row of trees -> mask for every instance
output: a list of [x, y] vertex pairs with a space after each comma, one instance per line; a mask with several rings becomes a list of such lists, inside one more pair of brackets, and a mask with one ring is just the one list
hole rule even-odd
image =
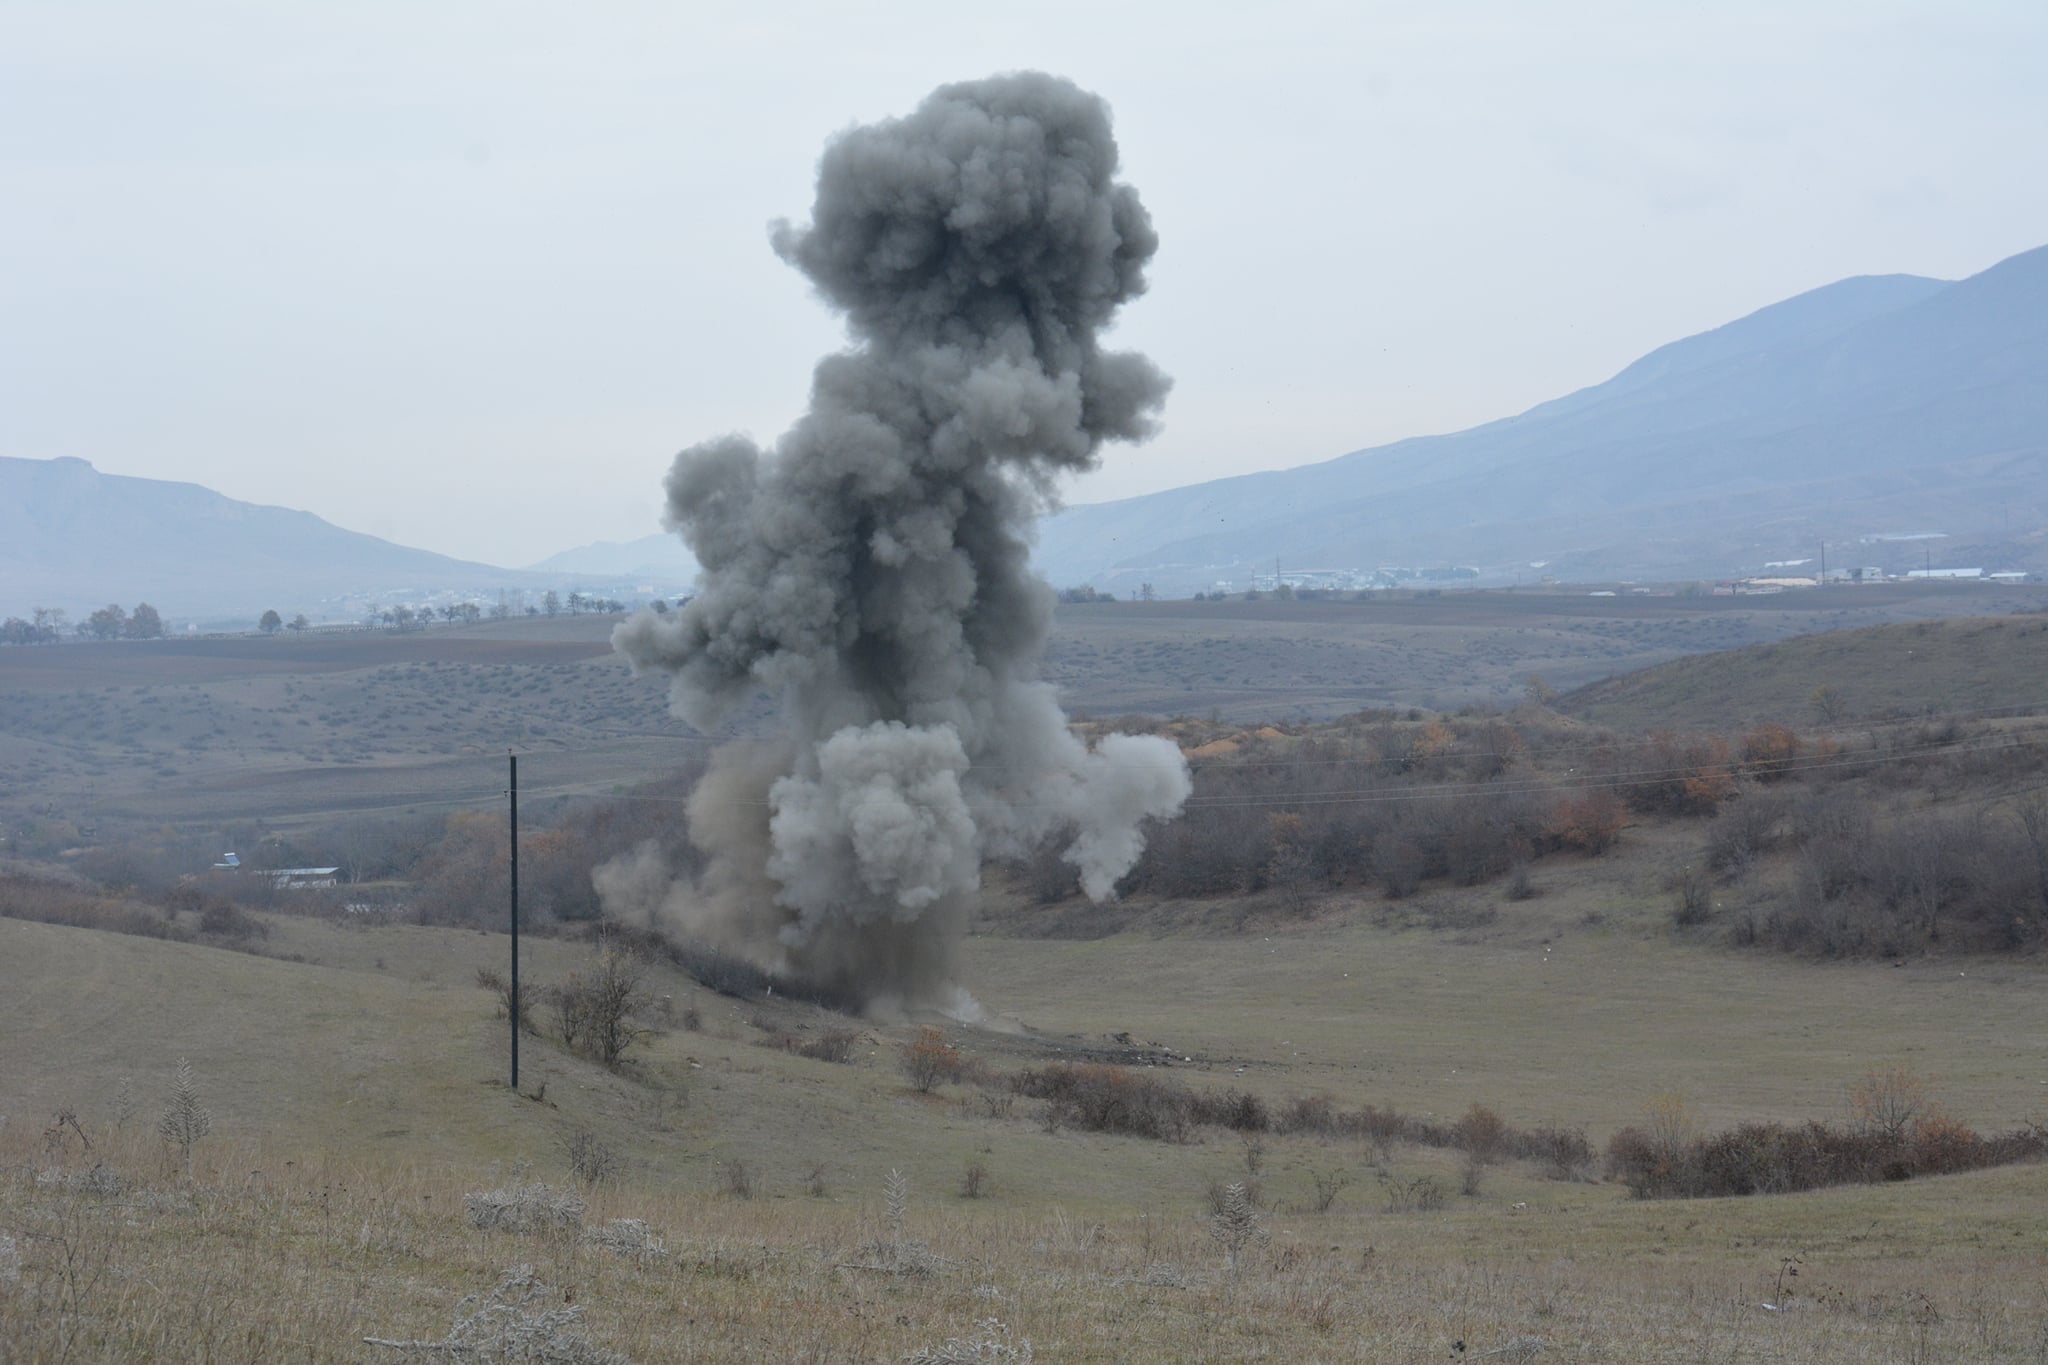
[[[403, 631], [428, 627], [438, 618], [449, 624], [473, 624], [483, 619], [504, 620], [516, 615], [556, 617], [566, 611], [572, 615], [588, 613], [623, 613], [626, 605], [618, 600], [572, 592], [565, 597], [551, 589], [546, 592], [539, 603], [517, 608], [502, 600], [487, 608], [474, 601], [448, 604], [440, 607], [400, 605], [384, 608], [372, 605], [368, 622]], [[277, 613], [266, 611], [263, 627], [267, 632], [276, 628], [271, 622]], [[657, 603], [657, 608], [665, 608], [666, 603]]]
[[[87, 618], [71, 627], [79, 637], [100, 640], [162, 638], [165, 630], [160, 614], [152, 605], [142, 602], [131, 612], [114, 603], [94, 611]], [[69, 623], [65, 609], [38, 607], [33, 610], [31, 618], [11, 617], [0, 623], [0, 645], [54, 644], [60, 639]]]

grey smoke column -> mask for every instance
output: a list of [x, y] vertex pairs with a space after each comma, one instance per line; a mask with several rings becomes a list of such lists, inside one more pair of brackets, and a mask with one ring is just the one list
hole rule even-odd
[[1177, 814], [1190, 786], [1178, 747], [1155, 737], [1110, 736], [1090, 751], [1071, 735], [1050, 687], [1033, 677], [1050, 622], [1051, 591], [1029, 572], [1027, 536], [1061, 472], [1091, 468], [1103, 441], [1145, 438], [1169, 383], [1142, 355], [1103, 351], [1098, 336], [1122, 303], [1141, 294], [1157, 236], [1133, 189], [1116, 181], [1117, 153], [1105, 102], [1065, 81], [1028, 72], [940, 88], [907, 117], [842, 133], [823, 154], [810, 226], [777, 225], [773, 246], [847, 316], [852, 346], [816, 365], [809, 411], [768, 452], [735, 435], [684, 450], [667, 475], [668, 518], [702, 564], [702, 593], [675, 614], [640, 613], [616, 629], [614, 646], [640, 669], [671, 673], [676, 712], [704, 730], [758, 690], [776, 694], [789, 731], [786, 748], [722, 752], [691, 802], [691, 830], [709, 865], [696, 884], [655, 888], [619, 869], [610, 879], [619, 907], [683, 917], [688, 927], [789, 969], [878, 997], [941, 1000], [984, 855], [1013, 854], [1058, 837], [1090, 896], [1104, 899], [1142, 850], [1141, 821]]

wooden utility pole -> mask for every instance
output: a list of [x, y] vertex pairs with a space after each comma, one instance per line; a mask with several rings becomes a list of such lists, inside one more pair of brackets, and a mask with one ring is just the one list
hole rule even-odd
[[509, 1007], [511, 1033], [510, 1046], [510, 1085], [516, 1093], [519, 1086], [519, 1041], [521, 1018], [519, 967], [519, 851], [517, 793], [517, 757], [508, 754], [509, 771], [510, 937], [511, 945]]

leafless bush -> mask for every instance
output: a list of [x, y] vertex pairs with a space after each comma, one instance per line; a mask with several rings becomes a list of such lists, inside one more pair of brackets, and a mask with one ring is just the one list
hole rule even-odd
[[964, 1066], [964, 1060], [959, 1052], [948, 1043], [942, 1030], [933, 1026], [922, 1026], [914, 1037], [899, 1048], [899, 1060], [902, 1071], [914, 1090], [921, 1094], [928, 1093], [942, 1081], [958, 1080]]
[[650, 1003], [642, 984], [645, 972], [638, 961], [622, 949], [608, 946], [601, 950], [587, 975], [573, 972], [564, 982], [546, 991], [563, 1044], [581, 1051], [608, 1068], [617, 1068], [628, 1050], [652, 1033], [641, 1021]]
[[1711, 919], [1713, 911], [1713, 883], [1711, 875], [1705, 867], [1689, 865], [1679, 870], [1672, 880], [1673, 909], [1673, 923], [1680, 927], [1690, 927], [1705, 923]]
[[1781, 793], [1751, 790], [1719, 809], [1707, 834], [1703, 858], [1708, 868], [1718, 875], [1734, 878], [1742, 877], [1765, 855], [1778, 846], [1786, 837], [1790, 804]]
[[1034, 1358], [1029, 1338], [1019, 1339], [999, 1319], [989, 1318], [977, 1322], [973, 1332], [965, 1338], [950, 1338], [940, 1346], [922, 1349], [907, 1356], [910, 1365], [1011, 1365], [1028, 1365]]
[[1381, 1171], [1378, 1177], [1390, 1212], [1434, 1212], [1442, 1209], [1447, 1197], [1443, 1186], [1434, 1176], [1426, 1175], [1404, 1180], [1386, 1171]]
[[814, 1038], [807, 1039], [787, 1031], [778, 1030], [761, 1040], [763, 1046], [777, 1049], [810, 1059], [847, 1065], [853, 1061], [855, 1048], [860, 1036], [856, 1031], [848, 1029], [831, 1029]]
[[1239, 1272], [1242, 1253], [1250, 1246], [1263, 1245], [1271, 1240], [1263, 1215], [1259, 1214], [1244, 1182], [1224, 1186], [1219, 1204], [1210, 1217], [1209, 1236], [1223, 1249], [1230, 1275], [1234, 1280]]
[[457, 1358], [553, 1365], [631, 1365], [627, 1357], [591, 1344], [581, 1333], [583, 1310], [579, 1305], [560, 1306], [560, 1292], [538, 1281], [531, 1267], [522, 1265], [510, 1269], [489, 1293], [468, 1295], [458, 1303], [451, 1333], [442, 1340], [400, 1340], [365, 1337], [364, 1343], [402, 1353], [402, 1358], [425, 1360]]
[[962, 1198], [975, 1199], [983, 1197], [990, 1183], [990, 1174], [986, 1163], [977, 1157], [969, 1160], [964, 1170], [960, 1193]]
[[1474, 1103], [1452, 1128], [1452, 1137], [1455, 1145], [1480, 1164], [1491, 1164], [1499, 1158], [1509, 1141], [1511, 1131], [1498, 1113], [1486, 1106]]
[[1327, 1171], [1316, 1170], [1310, 1173], [1315, 1193], [1313, 1203], [1314, 1212], [1328, 1213], [1343, 1190], [1353, 1182], [1349, 1173], [1341, 1169], [1334, 1169]]
[[[510, 984], [504, 976], [491, 968], [478, 968], [475, 978], [478, 987], [496, 996], [498, 1004], [497, 1018], [510, 1018], [513, 1003]], [[538, 1030], [533, 1017], [533, 998], [538, 992], [530, 987], [521, 990], [519, 1003], [521, 1032], [538, 1035]]]
[[754, 1191], [751, 1173], [743, 1160], [735, 1158], [726, 1161], [721, 1168], [721, 1176], [726, 1193], [736, 1199], [750, 1199]]
[[472, 1226], [483, 1231], [501, 1231], [521, 1235], [574, 1232], [579, 1229], [587, 1206], [582, 1199], [566, 1191], [557, 1191], [544, 1182], [465, 1194], [465, 1207]]
[[1594, 1161], [1594, 1153], [1590, 1142], [1583, 1130], [1549, 1127], [1538, 1127], [1520, 1135], [1517, 1144], [1517, 1154], [1540, 1164], [1549, 1178], [1560, 1180], [1584, 1179], [1590, 1174]]
[[586, 1184], [594, 1186], [615, 1177], [619, 1172], [621, 1163], [616, 1151], [589, 1127], [578, 1127], [564, 1139], [564, 1150], [574, 1177]]
[[666, 1246], [643, 1219], [621, 1218], [588, 1230], [583, 1235], [584, 1242], [612, 1252], [628, 1259], [652, 1261], [666, 1259], [668, 1252]]

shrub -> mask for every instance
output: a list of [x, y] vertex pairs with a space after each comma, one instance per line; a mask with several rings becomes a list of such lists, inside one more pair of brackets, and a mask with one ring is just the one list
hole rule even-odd
[[582, 1199], [565, 1191], [557, 1191], [544, 1182], [465, 1194], [464, 1203], [471, 1225], [481, 1231], [501, 1231], [521, 1235], [557, 1232], [573, 1232], [580, 1228], [586, 1205]]
[[1923, 1124], [1912, 1141], [1896, 1142], [1873, 1129], [1811, 1121], [1801, 1126], [1756, 1122], [1671, 1145], [1640, 1128], [1623, 1128], [1607, 1145], [1607, 1169], [1638, 1198], [1713, 1197], [1792, 1192], [1845, 1184], [1908, 1179], [1921, 1174], [1942, 1174], [2038, 1158], [2048, 1153], [2048, 1134], [2036, 1126], [1988, 1140], [1950, 1119], [1938, 1118]]
[[1680, 927], [1690, 927], [1705, 923], [1713, 916], [1713, 885], [1711, 876], [1704, 867], [1689, 866], [1680, 870], [1673, 882], [1673, 923]]
[[642, 985], [644, 974], [640, 964], [620, 949], [608, 946], [600, 952], [587, 977], [574, 972], [558, 986], [546, 988], [545, 994], [554, 1014], [558, 1035], [565, 1046], [582, 1052], [609, 1068], [617, 1068], [628, 1050], [652, 1032], [639, 1022], [649, 1003]]
[[621, 1165], [616, 1151], [592, 1130], [586, 1127], [578, 1127], [564, 1140], [564, 1152], [569, 1162], [572, 1175], [586, 1184], [595, 1186], [616, 1176]]
[[1186, 1090], [1111, 1065], [1054, 1063], [1042, 1068], [1019, 1071], [1010, 1081], [1017, 1094], [1047, 1101], [1049, 1120], [1072, 1127], [1170, 1141], [1184, 1140], [1191, 1123], [1192, 1098]]
[[630, 1365], [625, 1356], [592, 1345], [581, 1333], [582, 1309], [579, 1305], [562, 1306], [561, 1292], [538, 1281], [529, 1265], [511, 1268], [490, 1293], [466, 1296], [458, 1304], [452, 1330], [444, 1340], [398, 1340], [364, 1337], [364, 1343], [406, 1352], [409, 1357], [548, 1362], [552, 1365]]
[[1489, 1164], [1497, 1160], [1506, 1144], [1509, 1130], [1497, 1112], [1476, 1102], [1452, 1128], [1456, 1146], [1480, 1164]]
[[1765, 722], [1742, 737], [1739, 753], [1743, 772], [1762, 782], [1778, 781], [1792, 772], [1803, 746], [1799, 737], [1786, 726]]
[[929, 1093], [938, 1083], [959, 1079], [965, 1062], [959, 1052], [948, 1043], [942, 1030], [930, 1025], [921, 1027], [915, 1037], [899, 1048], [899, 1062], [903, 1073], [917, 1094]]
[[1626, 817], [1625, 806], [1611, 791], [1596, 789], [1560, 796], [1553, 805], [1545, 832], [1548, 841], [1555, 847], [1580, 851], [1596, 856], [1609, 850], [1618, 839]]
[[851, 1063], [859, 1035], [855, 1031], [846, 1029], [833, 1029], [825, 1032], [816, 1038], [799, 1044], [795, 1049], [798, 1055], [811, 1059], [842, 1064]]
[[200, 1101], [189, 1063], [181, 1058], [178, 1064], [171, 1093], [159, 1118], [158, 1131], [164, 1142], [179, 1149], [187, 1176], [191, 1174], [191, 1153], [193, 1146], [211, 1132], [212, 1122], [210, 1113]]
[[[497, 1018], [509, 1018], [513, 1005], [510, 984], [504, 976], [492, 969], [478, 968], [475, 977], [478, 987], [495, 995], [498, 1003]], [[538, 1028], [533, 1019], [533, 1000], [537, 990], [529, 987], [520, 992], [519, 1007], [521, 1032], [538, 1035]]]

